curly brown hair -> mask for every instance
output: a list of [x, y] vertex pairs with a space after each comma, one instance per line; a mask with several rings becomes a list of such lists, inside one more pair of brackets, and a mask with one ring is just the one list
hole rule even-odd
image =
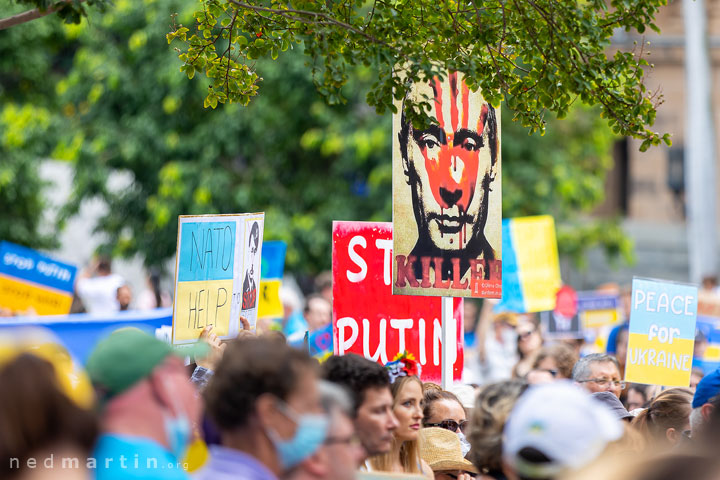
[[571, 379], [573, 367], [578, 359], [576, 354], [571, 347], [564, 343], [557, 343], [552, 345], [542, 347], [538, 353], [533, 363], [532, 368], [534, 369], [538, 368], [541, 362], [547, 358], [552, 358], [555, 362], [560, 376], [559, 378]]
[[261, 394], [269, 393], [282, 400], [286, 400], [297, 388], [302, 372], [316, 368], [317, 362], [304, 352], [279, 343], [276, 339], [259, 337], [248, 337], [228, 342], [222, 358], [204, 393], [207, 414], [221, 431], [229, 431], [247, 426], [249, 420], [255, 412], [255, 402]]
[[479, 469], [484, 472], [497, 471], [501, 469], [502, 455], [502, 436], [505, 423], [518, 398], [527, 389], [528, 385], [525, 381], [514, 379], [495, 383], [484, 386], [478, 394], [470, 420], [469, 431], [467, 435], [472, 447], [467, 457]]

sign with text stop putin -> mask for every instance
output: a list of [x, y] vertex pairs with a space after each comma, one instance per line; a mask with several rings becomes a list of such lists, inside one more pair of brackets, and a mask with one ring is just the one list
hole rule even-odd
[[[392, 244], [392, 223], [351, 222], [333, 222], [333, 333], [335, 354], [355, 353], [384, 364], [392, 360], [400, 352], [406, 350], [414, 356], [421, 366], [420, 376], [425, 381], [441, 382], [441, 297], [392, 295]], [[448, 359], [453, 365], [453, 379], [461, 379], [463, 360], [462, 333], [462, 299], [456, 298], [453, 302], [453, 322], [445, 327], [451, 330], [448, 336], [456, 340], [448, 352]]]

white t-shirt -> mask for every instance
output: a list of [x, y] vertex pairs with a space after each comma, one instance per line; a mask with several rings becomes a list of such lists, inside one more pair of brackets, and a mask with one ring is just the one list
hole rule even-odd
[[124, 279], [119, 275], [115, 274], [111, 274], [106, 276], [100, 276], [89, 278], [83, 278], [77, 281], [76, 290], [78, 295], [82, 301], [88, 313], [102, 313], [115, 312], [119, 310], [119, 304], [117, 300], [117, 289], [125, 283]]

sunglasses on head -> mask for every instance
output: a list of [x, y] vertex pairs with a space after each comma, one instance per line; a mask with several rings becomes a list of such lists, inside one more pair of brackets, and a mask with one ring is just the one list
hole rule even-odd
[[445, 420], [438, 423], [429, 423], [425, 424], [425, 427], [437, 427], [452, 431], [456, 433], [458, 432], [458, 428], [464, 433], [467, 426], [468, 422], [467, 420], [463, 420], [459, 423], [453, 420]]

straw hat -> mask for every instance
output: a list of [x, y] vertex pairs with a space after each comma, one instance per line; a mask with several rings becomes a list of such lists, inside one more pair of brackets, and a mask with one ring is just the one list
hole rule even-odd
[[421, 442], [420, 443], [420, 450], [421, 458], [427, 462], [433, 471], [459, 470], [479, 474], [478, 469], [471, 463], [462, 456], [460, 440], [456, 433], [449, 430], [436, 427], [429, 427], [420, 429]]

